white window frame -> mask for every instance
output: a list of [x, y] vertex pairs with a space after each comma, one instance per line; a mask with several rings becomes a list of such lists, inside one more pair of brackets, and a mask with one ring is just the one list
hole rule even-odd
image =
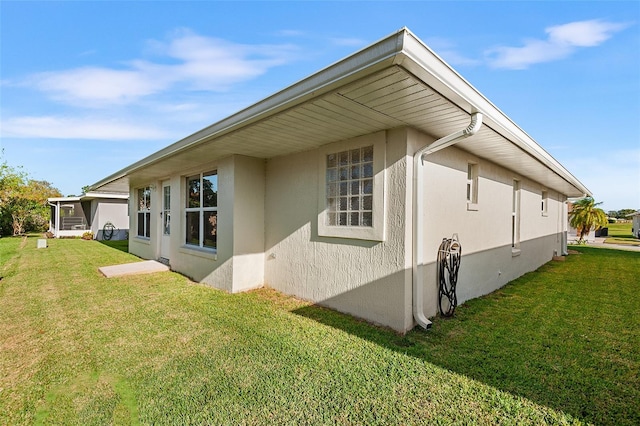
[[[136, 188], [136, 237], [143, 239], [150, 239], [151, 229], [150, 223], [151, 217], [151, 186]], [[140, 221], [140, 214], [143, 214], [143, 235], [139, 235]], [[148, 235], [146, 235], [148, 231]]]
[[467, 162], [467, 179], [466, 190], [467, 210], [472, 211], [478, 211], [478, 178], [479, 174], [478, 171], [479, 165], [474, 162]]
[[171, 207], [170, 209], [171, 201], [171, 186], [169, 182], [168, 184], [162, 185], [162, 205], [160, 206], [161, 210], [161, 218], [162, 236], [170, 236], [171, 230], [170, 231], [171, 225]]
[[548, 216], [549, 195], [547, 190], [543, 189], [541, 192], [541, 214], [544, 218]]
[[[386, 141], [386, 132], [383, 131], [345, 141], [338, 142], [326, 145], [319, 149], [318, 164], [318, 236], [378, 241], [385, 241], [385, 183]], [[327, 155], [361, 148], [373, 145], [373, 164], [372, 219], [372, 226], [328, 225], [328, 208], [327, 179]]]
[[512, 220], [511, 218], [512, 236], [511, 240], [512, 254], [515, 255], [520, 255], [520, 228], [521, 186], [521, 182], [517, 179], [513, 179], [512, 196]]
[[[216, 176], [216, 193], [218, 193], [218, 174], [217, 170], [211, 170], [209, 171], [192, 174], [184, 177], [185, 198], [184, 211], [182, 215], [184, 220], [183, 233], [184, 248], [198, 249], [213, 253], [217, 253], [218, 241], [217, 222], [216, 223], [216, 247], [204, 246], [204, 212], [215, 212], [217, 221], [218, 203], [216, 198], [216, 206], [203, 206], [203, 180], [204, 176]], [[187, 241], [187, 213], [198, 212], [199, 229], [198, 244], [194, 244]], [[189, 203], [189, 182], [193, 177], [198, 177], [200, 182], [199, 185], [199, 207], [188, 207]]]

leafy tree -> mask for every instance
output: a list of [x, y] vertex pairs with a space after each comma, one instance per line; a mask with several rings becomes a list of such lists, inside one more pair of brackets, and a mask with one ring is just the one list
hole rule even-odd
[[618, 214], [617, 218], [624, 219], [628, 219], [627, 216], [636, 212], [636, 210], [632, 209], [622, 209], [617, 212]]
[[46, 198], [60, 196], [60, 191], [53, 187], [49, 182], [34, 180], [21, 168], [12, 168], [4, 161], [0, 166], [0, 235], [18, 235], [28, 231], [41, 231], [45, 229], [49, 219], [49, 210]]
[[596, 203], [592, 197], [585, 197], [574, 202], [569, 217], [571, 226], [575, 228], [579, 235], [579, 241], [584, 241], [584, 237], [592, 230], [596, 230], [607, 225], [607, 217], [605, 213], [602, 209], [597, 207], [600, 203]]
[[614, 211], [610, 211], [607, 213], [609, 217], [613, 218], [622, 219], [628, 219], [628, 215], [635, 213], [638, 210], [632, 209], [620, 209], [622, 210]]

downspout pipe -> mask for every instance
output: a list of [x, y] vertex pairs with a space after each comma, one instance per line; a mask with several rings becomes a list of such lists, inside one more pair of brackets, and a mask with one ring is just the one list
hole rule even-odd
[[425, 329], [429, 329], [432, 323], [426, 317], [424, 313], [424, 281], [418, 263], [423, 258], [424, 248], [424, 223], [422, 219], [424, 211], [424, 179], [420, 178], [426, 156], [455, 144], [462, 140], [475, 134], [481, 129], [483, 116], [480, 112], [474, 112], [471, 116], [470, 124], [465, 128], [437, 140], [431, 144], [419, 149], [413, 156], [413, 248], [412, 276], [413, 286], [413, 316], [418, 325]]
[[55, 208], [55, 223], [52, 223], [51, 219], [50, 221], [50, 228], [54, 227], [55, 232], [54, 234], [57, 238], [58, 235], [59, 227], [59, 201], [56, 202], [56, 204], [52, 204], [51, 202], [47, 201], [48, 205]]

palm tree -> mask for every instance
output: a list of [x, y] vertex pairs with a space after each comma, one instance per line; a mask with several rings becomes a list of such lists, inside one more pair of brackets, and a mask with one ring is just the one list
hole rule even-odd
[[601, 203], [596, 203], [592, 197], [587, 196], [587, 197], [582, 198], [573, 203], [571, 212], [569, 213], [570, 225], [578, 231], [580, 243], [584, 241], [584, 237], [589, 234], [592, 229], [596, 230], [606, 225], [607, 223], [607, 217], [605, 213], [602, 209], [597, 207]]

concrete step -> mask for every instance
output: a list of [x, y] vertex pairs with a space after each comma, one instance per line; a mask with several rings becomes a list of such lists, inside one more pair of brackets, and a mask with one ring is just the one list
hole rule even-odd
[[98, 270], [107, 278], [130, 275], [135, 275], [169, 271], [169, 267], [155, 260], [146, 261], [131, 263], [99, 267]]

